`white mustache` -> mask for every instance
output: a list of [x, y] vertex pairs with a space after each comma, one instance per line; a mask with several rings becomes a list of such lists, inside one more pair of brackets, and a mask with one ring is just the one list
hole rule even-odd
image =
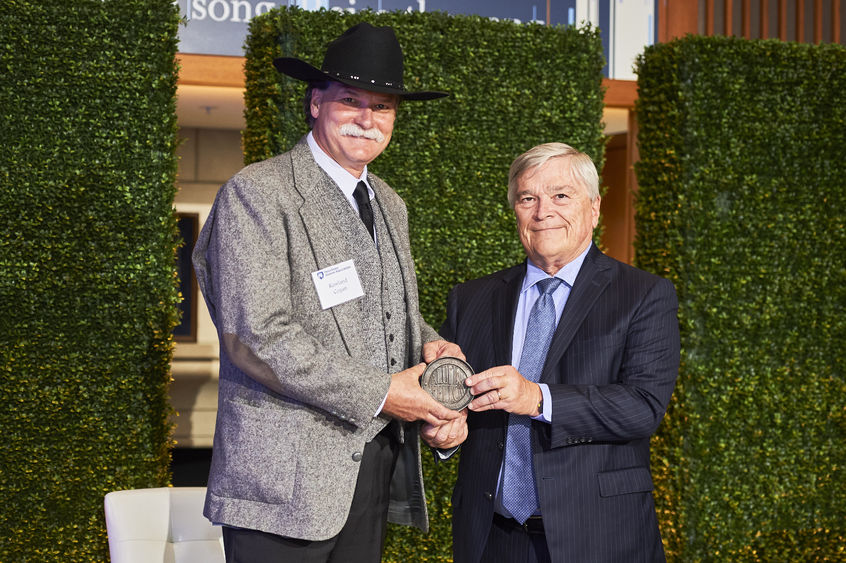
[[339, 131], [341, 135], [357, 137], [362, 137], [373, 140], [380, 143], [384, 141], [385, 137], [378, 129], [374, 128], [368, 129], [366, 130], [355, 124], [348, 123], [340, 126]]

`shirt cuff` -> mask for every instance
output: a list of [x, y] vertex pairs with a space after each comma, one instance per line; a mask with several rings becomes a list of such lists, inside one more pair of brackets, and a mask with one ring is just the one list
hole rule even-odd
[[[387, 394], [386, 394], [381, 403], [375, 414], [372, 416], [376, 417], [380, 414], [386, 402], [387, 398]], [[543, 400], [546, 401], [546, 399]]]
[[447, 460], [458, 450], [460, 446], [455, 446], [448, 449], [436, 449], [434, 450], [436, 454], [440, 460]]
[[538, 383], [542, 393], [543, 401], [543, 409], [537, 417], [531, 417], [535, 420], [550, 423], [552, 422], [552, 414], [551, 395], [548, 384], [542, 383]]

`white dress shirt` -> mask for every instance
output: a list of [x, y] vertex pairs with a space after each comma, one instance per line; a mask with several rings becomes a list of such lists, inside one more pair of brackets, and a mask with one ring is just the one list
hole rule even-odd
[[[353, 195], [355, 189], [359, 181], [363, 181], [367, 187], [369, 199], [372, 201], [376, 195], [367, 180], [367, 166], [365, 166], [360, 177], [356, 177], [350, 173], [324, 151], [317, 143], [313, 136], [313, 132], [311, 130], [307, 136], [307, 142], [313, 157], [320, 168], [325, 171], [341, 191], [357, 215], [359, 214], [358, 206]], [[376, 235], [374, 231], [374, 239], [376, 239]]]

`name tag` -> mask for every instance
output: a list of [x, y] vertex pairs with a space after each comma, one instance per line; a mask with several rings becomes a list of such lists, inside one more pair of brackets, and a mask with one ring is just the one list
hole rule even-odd
[[322, 309], [327, 309], [362, 296], [364, 293], [353, 260], [348, 260], [311, 273]]

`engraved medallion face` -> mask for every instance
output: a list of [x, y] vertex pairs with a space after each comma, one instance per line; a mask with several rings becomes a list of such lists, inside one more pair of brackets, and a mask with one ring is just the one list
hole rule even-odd
[[421, 377], [421, 386], [437, 401], [448, 408], [454, 410], [460, 410], [467, 406], [473, 398], [470, 388], [463, 383], [465, 379], [475, 373], [468, 363], [454, 357], [441, 357], [429, 364]]

